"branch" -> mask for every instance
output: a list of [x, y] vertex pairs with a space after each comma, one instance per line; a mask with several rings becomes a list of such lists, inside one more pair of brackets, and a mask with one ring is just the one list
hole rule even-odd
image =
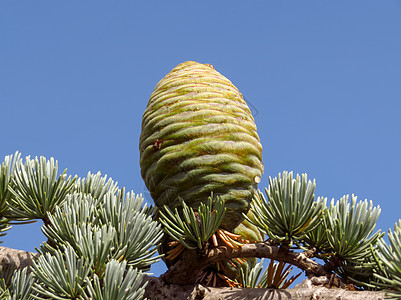
[[34, 258], [36, 254], [27, 251], [14, 249], [5, 247], [0, 247], [0, 259], [1, 271], [10, 270], [10, 268], [14, 270], [15, 269], [22, 269], [28, 266], [32, 265], [33, 258]]
[[268, 245], [268, 242], [259, 242], [261, 243], [246, 244], [238, 249], [234, 249], [224, 246], [210, 249], [204, 256], [197, 256], [196, 250], [186, 250], [182, 255], [181, 259], [175, 264], [163, 275], [163, 279], [168, 283], [181, 284], [194, 284], [199, 276], [203, 269], [212, 264], [215, 263], [233, 258], [252, 257], [267, 258], [285, 262], [293, 265], [305, 271], [308, 276], [326, 276], [331, 274], [324, 267], [311, 259], [304, 253], [298, 253], [275, 246]]
[[[322, 286], [317, 286], [313, 284], [315, 278], [305, 280], [302, 284], [297, 286], [293, 289], [280, 290], [270, 289], [264, 289], [214, 288], [191, 284], [183, 285], [166, 283], [165, 279], [167, 275], [173, 268], [177, 270], [180, 265], [187, 277], [197, 273], [197, 266], [205, 266], [208, 259], [214, 262], [224, 258], [240, 257], [238, 255], [245, 257], [251, 257], [265, 247], [270, 250], [265, 252], [264, 257], [277, 259], [279, 257], [289, 255], [280, 251], [278, 247], [273, 246], [269, 246], [263, 243], [245, 245], [240, 249], [234, 250], [221, 247], [210, 252], [207, 257], [198, 260], [196, 251], [185, 251], [181, 260], [176, 263], [168, 272], [159, 278], [155, 277], [145, 277], [144, 280], [149, 282], [146, 288], [145, 296], [149, 299], [222, 299], [298, 299], [302, 300], [311, 299], [324, 299], [363, 300], [384, 299], [384, 292], [367, 292], [369, 291], [358, 292], [335, 288], [329, 289]], [[4, 247], [0, 247], [0, 260], [2, 267], [2, 271], [6, 268], [10, 267], [17, 268], [23, 268], [32, 265], [32, 260], [36, 254], [25, 251]], [[193, 265], [184, 269], [184, 262], [191, 258]], [[288, 256], [296, 260], [296, 256], [301, 254], [293, 253]], [[272, 257], [266, 256], [270, 252]]]
[[145, 297], [149, 299], [192, 299], [190, 300], [201, 299], [207, 300], [220, 299], [222, 300], [227, 299], [268, 299], [273, 300], [296, 299], [300, 300], [319, 299], [365, 300], [371, 300], [384, 299], [385, 292], [358, 291], [349, 291], [344, 289], [334, 288], [331, 289], [314, 285], [310, 279], [307, 279], [293, 289], [280, 290], [280, 289], [227, 288], [219, 288], [205, 287], [201, 285], [188, 285], [168, 284], [160, 278], [152, 277], [148, 277], [144, 279], [149, 282], [146, 288]]
[[230, 258], [252, 257], [267, 258], [291, 264], [305, 271], [307, 275], [320, 276], [328, 275], [327, 270], [321, 265], [309, 258], [303, 253], [298, 253], [275, 246], [271, 246], [266, 242], [259, 243], [247, 244], [237, 249], [226, 248], [225, 246], [216, 248], [210, 250], [207, 257], [207, 261], [213, 263]]

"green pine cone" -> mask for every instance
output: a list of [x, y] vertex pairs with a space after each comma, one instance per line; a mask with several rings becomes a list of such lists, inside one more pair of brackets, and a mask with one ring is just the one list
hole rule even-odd
[[140, 140], [140, 158], [141, 174], [149, 191], [157, 207], [167, 205], [171, 208], [179, 207], [178, 197], [182, 198], [187, 204], [195, 209], [211, 195], [220, 196], [225, 200], [227, 212], [222, 224], [223, 229], [232, 230], [244, 220], [242, 213], [247, 213], [263, 171], [262, 156], [262, 147], [251, 112], [238, 89], [226, 78], [215, 70], [211, 65], [188, 61], [177, 66], [158, 83], [151, 96], [143, 116]]

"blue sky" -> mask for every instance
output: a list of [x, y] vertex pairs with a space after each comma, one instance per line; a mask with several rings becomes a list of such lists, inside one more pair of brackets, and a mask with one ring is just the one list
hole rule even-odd
[[[398, 191], [401, 165], [401, 1], [349, 1], [164, 1], [5, 1], [0, 2], [0, 120], [2, 124], [0, 159], [18, 150], [24, 155], [53, 157], [59, 161], [60, 170], [68, 169], [68, 174], [84, 177], [88, 171], [106, 174], [130, 190], [148, 195], [140, 175], [138, 143], [142, 116], [151, 93], [157, 82], [179, 63], [190, 60], [211, 64], [234, 83], [244, 95], [252, 109], [264, 149], [263, 158], [266, 170], [259, 188], [265, 188], [269, 178], [284, 170], [306, 173], [317, 181], [316, 195], [338, 200], [342, 195], [354, 193], [362, 200], [371, 200], [383, 210], [377, 226], [386, 231], [401, 217], [401, 198]], [[39, 224], [12, 229], [2, 245], [32, 251], [44, 240]], [[158, 275], [164, 268], [160, 263], [152, 270]]]

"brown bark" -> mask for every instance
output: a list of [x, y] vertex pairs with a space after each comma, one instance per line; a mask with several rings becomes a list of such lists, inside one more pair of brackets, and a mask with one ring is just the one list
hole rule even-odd
[[0, 267], [2, 272], [6, 270], [13, 269], [21, 269], [32, 265], [32, 261], [35, 255], [35, 254], [30, 252], [4, 247], [0, 247]]
[[353, 291], [337, 288], [327, 288], [320, 285], [317, 286], [313, 284], [311, 279], [307, 279], [293, 289], [280, 290], [276, 289], [227, 288], [219, 288], [205, 287], [201, 285], [188, 285], [168, 284], [160, 278], [152, 277], [147, 277], [148, 284], [146, 288], [145, 297], [151, 300], [172, 299], [206, 300], [227, 299], [233, 300], [252, 299], [257, 299], [282, 300], [286, 299], [309, 300], [317, 299], [321, 300], [325, 299], [360, 300], [373, 300], [384, 299], [384, 292], [358, 291]]

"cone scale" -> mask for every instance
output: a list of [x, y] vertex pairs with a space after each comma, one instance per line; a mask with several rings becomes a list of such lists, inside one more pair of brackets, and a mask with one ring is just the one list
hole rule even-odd
[[242, 213], [247, 213], [254, 194], [263, 172], [262, 155], [262, 147], [251, 112], [238, 89], [225, 77], [215, 70], [211, 65], [188, 61], [177, 66], [156, 85], [143, 116], [139, 147], [141, 174], [156, 206], [161, 207], [165, 204], [171, 208], [180, 207], [179, 197], [195, 209], [211, 195], [219, 196], [225, 200], [227, 212], [221, 226], [229, 231], [238, 226], [244, 219]]

